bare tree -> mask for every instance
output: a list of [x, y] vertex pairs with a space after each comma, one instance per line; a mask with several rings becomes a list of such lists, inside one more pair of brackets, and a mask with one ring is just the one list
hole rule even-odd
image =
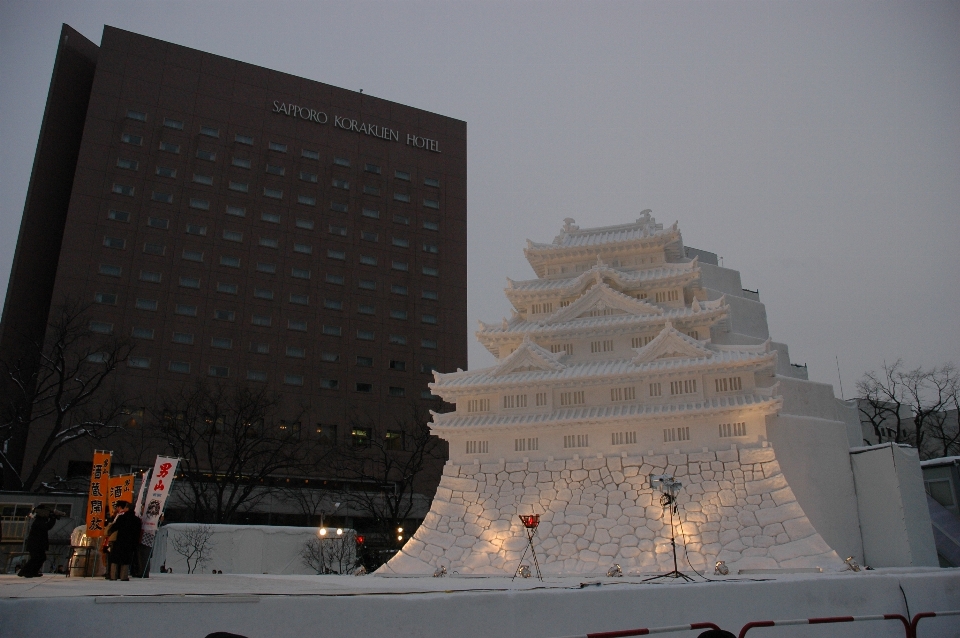
[[[16, 359], [0, 361], [0, 371], [5, 389], [0, 400], [0, 461], [3, 465], [4, 489], [31, 490], [52, 458], [61, 448], [82, 439], [100, 440], [121, 427], [126, 404], [116, 373], [132, 352], [130, 341], [91, 331], [86, 313], [87, 307], [75, 302], [67, 301], [53, 309], [44, 340], [27, 344]], [[24, 467], [27, 442], [30, 437], [39, 438], [38, 452], [29, 467]]]
[[219, 385], [201, 380], [184, 388], [175, 395], [162, 397], [152, 419], [152, 427], [171, 453], [181, 458], [179, 483], [187, 495], [194, 519], [225, 523], [231, 522], [240, 514], [253, 508], [264, 498], [278, 489], [273, 486], [271, 479], [279, 474], [297, 472], [303, 469], [310, 454], [308, 442], [301, 441], [299, 415], [281, 419], [280, 398], [267, 390], [243, 385]]
[[407, 414], [396, 413], [393, 429], [378, 433], [371, 422], [360, 418], [353, 418], [352, 429], [363, 434], [354, 437], [352, 443], [339, 451], [336, 460], [337, 476], [345, 479], [354, 485], [353, 489], [343, 492], [342, 499], [354, 509], [362, 512], [371, 519], [382, 537], [393, 538], [397, 527], [410, 517], [416, 505], [416, 491], [429, 468], [438, 466], [446, 457], [446, 446], [440, 439], [430, 434], [428, 423], [429, 414], [418, 405], [412, 404]]
[[174, 550], [186, 559], [187, 567], [187, 573], [192, 574], [198, 568], [202, 571], [205, 566], [210, 559], [210, 555], [215, 547], [213, 540], [213, 529], [211, 525], [201, 524], [173, 532], [171, 540]]
[[332, 572], [339, 574], [350, 572], [356, 567], [357, 560], [356, 545], [356, 536], [354, 530], [342, 530], [341, 534], [332, 534], [313, 538], [305, 542], [301, 551], [301, 557], [304, 564], [313, 569], [319, 574], [324, 574]]
[[957, 448], [960, 435], [952, 425], [957, 417], [950, 418], [958, 406], [958, 395], [960, 384], [955, 366], [949, 364], [929, 369], [920, 368], [905, 370], [901, 359], [890, 365], [884, 364], [881, 374], [867, 373], [857, 384], [860, 397], [858, 402], [861, 419], [871, 424], [878, 442], [889, 441], [908, 444], [917, 448], [922, 458], [948, 454]]
[[322, 539], [318, 538], [312, 538], [305, 542], [301, 550], [301, 558], [304, 565], [316, 571], [317, 574], [326, 574], [329, 570], [327, 558]]

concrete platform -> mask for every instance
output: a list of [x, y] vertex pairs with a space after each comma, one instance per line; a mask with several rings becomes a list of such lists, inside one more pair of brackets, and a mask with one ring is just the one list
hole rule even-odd
[[[582, 633], [711, 621], [736, 634], [745, 622], [757, 620], [932, 611], [960, 609], [960, 569], [883, 569], [869, 572], [828, 574], [791, 574], [714, 577], [698, 583], [659, 582], [645, 583], [636, 577], [613, 578], [599, 577], [528, 579], [445, 577], [198, 575], [165, 574], [127, 582], [45, 576], [29, 580], [0, 575], [0, 637], [15, 638], [122, 635], [111, 630], [121, 624], [130, 627], [123, 635], [201, 638], [212, 631], [229, 631], [253, 638], [319, 636], [332, 638], [370, 636], [483, 638], [520, 635], [526, 638], [548, 638]], [[903, 629], [896, 622], [867, 622], [850, 624], [754, 629], [749, 638], [903, 637]], [[960, 637], [960, 617], [924, 620], [919, 638]], [[695, 636], [699, 631], [668, 635]]]

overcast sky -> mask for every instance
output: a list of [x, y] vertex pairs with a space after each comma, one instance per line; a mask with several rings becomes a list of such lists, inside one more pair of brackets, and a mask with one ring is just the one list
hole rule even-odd
[[477, 318], [495, 322], [510, 311], [502, 292], [506, 280], [534, 277], [522, 254], [525, 238], [550, 242], [568, 216], [584, 227], [631, 222], [647, 207], [666, 225], [678, 219], [686, 244], [721, 254], [725, 266], [741, 270], [744, 287], [760, 290], [774, 339], [789, 344], [793, 362], [808, 363], [811, 379], [836, 384], [838, 355], [847, 397], [861, 373], [901, 357], [910, 365], [932, 366], [960, 359], [960, 2], [629, 2], [625, 3], [491, 2], [129, 2], [0, 0], [0, 292], [5, 293], [61, 25], [66, 22], [97, 43], [105, 24], [455, 117], [468, 122], [469, 318], [471, 368], [494, 361], [473, 339]]

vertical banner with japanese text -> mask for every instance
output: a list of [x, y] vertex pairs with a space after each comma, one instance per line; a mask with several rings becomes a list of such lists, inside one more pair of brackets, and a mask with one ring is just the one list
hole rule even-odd
[[86, 521], [86, 535], [91, 538], [101, 537], [104, 533], [108, 503], [110, 482], [109, 477], [112, 452], [105, 451], [95, 451], [93, 457], [93, 465], [91, 474]]
[[152, 548], [161, 515], [174, 478], [179, 459], [175, 458], [158, 456], [147, 490], [146, 503], [142, 517], [142, 529], [141, 544]]
[[121, 500], [126, 502], [132, 504], [133, 498], [134, 474], [129, 474], [110, 478], [110, 489], [109, 502], [111, 515], [116, 512], [116, 503]]
[[148, 485], [150, 480], [150, 476], [146, 470], [141, 473], [141, 485], [137, 496], [137, 500], [135, 504], [135, 514], [142, 519], [144, 506], [144, 497], [146, 492], [146, 488]]

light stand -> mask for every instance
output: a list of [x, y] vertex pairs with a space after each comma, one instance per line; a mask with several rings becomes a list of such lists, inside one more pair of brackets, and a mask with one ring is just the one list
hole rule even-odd
[[673, 578], [680, 578], [693, 583], [694, 579], [678, 570], [677, 553], [675, 538], [674, 513], [678, 513], [678, 507], [676, 503], [677, 496], [682, 486], [681, 482], [674, 479], [671, 474], [651, 475], [651, 485], [659, 482], [659, 488], [662, 494], [660, 500], [661, 506], [669, 509], [670, 513], [671, 543], [674, 569], [670, 572], [645, 579], [644, 582], [666, 577]]
[[[515, 579], [517, 575], [521, 575], [526, 578], [529, 577], [529, 567], [523, 564], [523, 560], [528, 550], [532, 553], [532, 555], [538, 579], [543, 581], [543, 579], [533, 542], [533, 540], [536, 535], [540, 520], [540, 514], [531, 514], [529, 515], [518, 515], [524, 527], [527, 539], [527, 544], [521, 557], [518, 567], [511, 580]], [[526, 575], [522, 572], [525, 567], [527, 571]]]

